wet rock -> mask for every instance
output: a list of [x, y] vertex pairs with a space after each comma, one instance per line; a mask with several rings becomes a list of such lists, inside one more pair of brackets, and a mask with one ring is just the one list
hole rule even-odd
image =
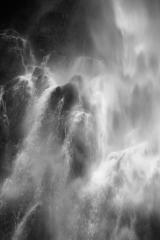
[[13, 143], [14, 144], [18, 144], [18, 143], [23, 137], [22, 122], [25, 116], [25, 111], [30, 98], [30, 89], [26, 80], [22, 81], [18, 79], [15, 79], [12, 83], [7, 85], [6, 88], [4, 97], [6, 104], [7, 109], [7, 113], [10, 124], [10, 139]]
[[32, 75], [32, 80], [35, 88], [35, 92], [38, 96], [48, 87], [49, 87], [48, 81], [48, 77], [45, 74], [44, 68], [38, 67], [36, 67]]

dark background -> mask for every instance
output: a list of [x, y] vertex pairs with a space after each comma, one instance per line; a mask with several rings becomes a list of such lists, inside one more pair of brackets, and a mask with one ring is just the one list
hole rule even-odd
[[[66, 51], [70, 48], [70, 52], [75, 52], [80, 51], [85, 53], [89, 51], [92, 45], [87, 23], [87, 17], [91, 11], [91, 9], [87, 3], [83, 0], [33, 0], [11, 1], [7, 0], [5, 1], [1, 1], [0, 16], [0, 29], [2, 30], [10, 28], [14, 29], [24, 36], [30, 39], [38, 57], [42, 57], [43, 55], [47, 54], [51, 51], [54, 51], [58, 54], [66, 54]], [[97, 5], [95, 9], [97, 12]]]
[[[19, 1], [13, 0], [5, 0], [1, 1], [0, 14], [0, 33], [9, 29], [16, 30], [19, 34], [30, 42], [34, 55], [38, 61], [42, 61], [43, 57], [51, 53], [53, 61], [58, 61], [62, 59], [67, 59], [77, 55], [91, 55], [93, 48], [93, 44], [89, 29], [89, 22], [97, 16], [99, 10], [98, 8], [99, 4], [94, 3], [90, 4], [90, 1], [80, 0], [23, 0]], [[16, 76], [23, 71], [20, 60], [12, 50], [12, 43], [1, 38], [0, 39], [0, 85]]]

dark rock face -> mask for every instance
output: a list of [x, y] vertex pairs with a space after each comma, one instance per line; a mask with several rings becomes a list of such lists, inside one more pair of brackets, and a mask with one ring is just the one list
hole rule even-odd
[[4, 85], [8, 83], [18, 76], [24, 74], [25, 69], [29, 64], [33, 64], [32, 59], [31, 49], [29, 44], [19, 33], [14, 30], [10, 29], [8, 29], [1, 32], [0, 30], [0, 54], [0, 84]]
[[11, 84], [6, 87], [5, 96], [4, 96], [7, 108], [7, 114], [10, 121], [10, 137], [14, 144], [17, 144], [19, 140], [19, 139], [23, 138], [23, 133], [21, 127], [22, 121], [24, 120], [25, 114], [25, 110], [29, 101], [30, 95], [30, 90], [27, 82], [25, 81], [20, 81], [17, 79]]
[[26, 109], [30, 99], [30, 88], [28, 85], [27, 81], [25, 81], [18, 79], [13, 79], [13, 81], [6, 84], [6, 85], [2, 86], [2, 88], [4, 92], [0, 102], [0, 175], [0, 179], [3, 180], [10, 172], [13, 161], [15, 157], [25, 135], [25, 133], [23, 130], [22, 125], [25, 117]]
[[77, 90], [74, 86], [73, 84], [69, 83], [64, 86], [60, 87], [57, 87], [53, 93], [52, 93], [50, 101], [50, 105], [52, 110], [54, 110], [56, 106], [57, 108], [57, 103], [63, 100], [63, 103], [61, 111], [63, 115], [65, 112], [69, 112], [74, 105], [78, 102], [78, 94]]
[[81, 107], [85, 114], [88, 110], [88, 106], [86, 107], [85, 101], [85, 97], [81, 96], [81, 86], [83, 81], [81, 76], [74, 76], [69, 83], [55, 89], [51, 94], [46, 111], [42, 126], [42, 133], [43, 137], [48, 135], [51, 130], [55, 133], [57, 137], [57, 141], [62, 145], [67, 138], [69, 134], [71, 135], [69, 139], [70, 143], [70, 155], [72, 160], [71, 165], [71, 169], [70, 176], [74, 178], [81, 177], [85, 174], [88, 162], [92, 154], [91, 153], [91, 149], [95, 143], [94, 142], [94, 138], [90, 135], [87, 140], [85, 135], [87, 135], [85, 127], [85, 121], [83, 116], [77, 123], [74, 128], [73, 132], [70, 132], [72, 127], [71, 121], [74, 121], [71, 116], [72, 110], [78, 107]]
[[45, 72], [43, 68], [41, 67], [36, 67], [32, 75], [32, 79], [34, 86], [36, 95], [41, 95], [44, 90], [50, 86], [48, 86], [47, 75], [46, 77]]
[[78, 104], [78, 94], [77, 90], [73, 84], [69, 83], [61, 87], [57, 87], [51, 94], [49, 99], [48, 104], [46, 111], [44, 115], [44, 119], [42, 121], [42, 131], [43, 137], [48, 135], [51, 130], [56, 133], [57, 137], [61, 143], [65, 140], [66, 135], [67, 123], [66, 125], [67, 119], [67, 118], [73, 106], [74, 108], [75, 104]]

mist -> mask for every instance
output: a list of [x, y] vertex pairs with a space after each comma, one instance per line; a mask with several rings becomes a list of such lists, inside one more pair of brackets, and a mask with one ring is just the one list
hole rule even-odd
[[155, 1], [112, 0], [108, 1], [83, 0], [79, 1], [36, 1], [35, 10], [30, 21], [34, 18], [35, 23], [31, 26], [27, 24], [25, 35], [16, 29], [7, 28], [1, 32], [0, 36], [2, 44], [8, 51], [4, 58], [5, 64], [0, 65], [0, 69], [5, 72], [8, 67], [8, 74], [2, 82], [0, 96], [1, 154], [0, 216], [0, 234], [3, 240], [57, 240], [70, 239], [77, 240], [81, 239], [116, 240], [158, 240], [160, 236], [159, 225], [160, 214], [159, 210], [160, 164], [159, 114], [160, 110], [159, 102], [160, 98], [159, 67], [159, 40], [160, 3]]

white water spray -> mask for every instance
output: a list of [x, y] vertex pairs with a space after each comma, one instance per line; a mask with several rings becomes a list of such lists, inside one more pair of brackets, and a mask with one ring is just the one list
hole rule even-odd
[[[73, 79], [58, 88], [58, 77], [52, 73], [46, 65], [40, 66], [44, 72], [42, 84], [38, 92], [36, 85], [37, 77], [33, 74], [35, 67], [35, 62], [31, 71], [25, 68], [26, 74], [20, 77], [20, 81], [27, 81], [31, 89], [30, 94], [30, 100], [26, 110], [24, 125], [26, 135], [21, 148], [16, 157], [11, 175], [4, 182], [1, 191], [2, 202], [9, 201], [15, 201], [31, 194], [31, 199], [21, 218], [16, 225], [13, 235], [13, 240], [29, 239], [28, 226], [33, 214], [37, 212], [38, 207], [43, 208], [41, 217], [45, 219], [50, 239], [62, 240], [67, 239], [99, 239], [120, 240], [129, 239], [134, 240], [139, 239], [138, 230], [139, 214], [149, 217], [156, 213], [159, 217], [159, 202], [160, 198], [159, 191], [160, 168], [159, 151], [159, 96], [160, 91], [159, 80], [159, 70], [149, 68], [150, 51], [154, 52], [152, 42], [145, 39], [149, 28], [145, 11], [142, 7], [137, 14], [134, 10], [129, 17], [123, 1], [114, 1], [113, 5], [116, 27], [121, 33], [123, 43], [122, 64], [117, 66], [114, 64], [111, 69], [99, 60], [82, 57], [76, 59], [68, 71], [66, 76], [73, 76], [80, 74], [81, 81]], [[141, 61], [148, 66], [140, 71], [138, 63]], [[141, 25], [138, 21], [140, 13], [143, 17]]]

